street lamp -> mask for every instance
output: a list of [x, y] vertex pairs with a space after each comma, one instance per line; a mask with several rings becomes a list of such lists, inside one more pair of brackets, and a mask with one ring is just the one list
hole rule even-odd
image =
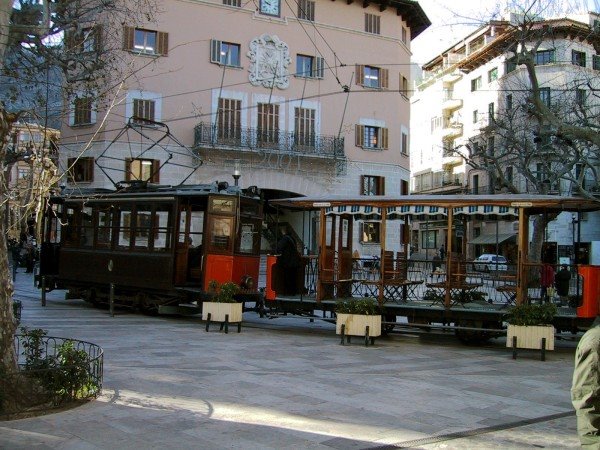
[[234, 185], [238, 187], [238, 183], [240, 176], [241, 178], [241, 163], [239, 159], [235, 159], [234, 162], [233, 176], [234, 180]]

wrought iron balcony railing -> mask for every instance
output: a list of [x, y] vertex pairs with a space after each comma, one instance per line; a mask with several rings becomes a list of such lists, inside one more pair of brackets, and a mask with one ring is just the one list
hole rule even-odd
[[199, 123], [194, 130], [194, 149], [210, 147], [217, 148], [224, 150], [253, 151], [259, 150], [274, 153], [285, 153], [326, 158], [344, 158], [344, 138], [306, 133], [299, 133], [279, 131], [266, 131], [250, 128], [239, 128], [221, 129], [207, 123]]

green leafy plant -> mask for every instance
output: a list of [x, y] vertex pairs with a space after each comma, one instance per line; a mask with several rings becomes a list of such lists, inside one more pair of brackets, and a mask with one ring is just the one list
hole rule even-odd
[[238, 285], [232, 282], [228, 282], [220, 284], [215, 280], [211, 280], [209, 284], [209, 290], [213, 295], [211, 301], [217, 303], [236, 303], [235, 295], [239, 293], [240, 289]]
[[433, 289], [428, 289], [424, 292], [423, 296], [423, 300], [427, 301], [436, 302], [443, 302], [444, 298], [443, 294], [442, 294], [437, 291]]
[[511, 308], [506, 318], [508, 323], [514, 325], [528, 326], [545, 325], [551, 324], [557, 312], [557, 306], [551, 303], [546, 303], [542, 304], [522, 304]]
[[479, 303], [487, 301], [485, 300], [486, 293], [479, 291], [468, 291], [466, 292], [456, 292], [452, 294], [452, 301], [455, 303]]
[[380, 314], [380, 307], [375, 299], [366, 297], [368, 298], [351, 298], [338, 301], [335, 309], [336, 313], [368, 315], [376, 315]]

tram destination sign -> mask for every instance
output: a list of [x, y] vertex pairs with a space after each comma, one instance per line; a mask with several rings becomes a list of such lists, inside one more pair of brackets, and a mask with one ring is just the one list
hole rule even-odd
[[532, 207], [532, 202], [512, 202], [511, 205], [511, 207]]

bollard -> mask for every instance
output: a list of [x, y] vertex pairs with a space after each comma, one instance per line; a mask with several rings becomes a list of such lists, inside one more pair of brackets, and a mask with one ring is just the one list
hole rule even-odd
[[42, 307], [45, 307], [46, 305], [46, 276], [42, 276], [41, 281], [41, 303]]
[[110, 316], [113, 317], [114, 317], [114, 283], [111, 283], [110, 285], [109, 298], [109, 306]]

